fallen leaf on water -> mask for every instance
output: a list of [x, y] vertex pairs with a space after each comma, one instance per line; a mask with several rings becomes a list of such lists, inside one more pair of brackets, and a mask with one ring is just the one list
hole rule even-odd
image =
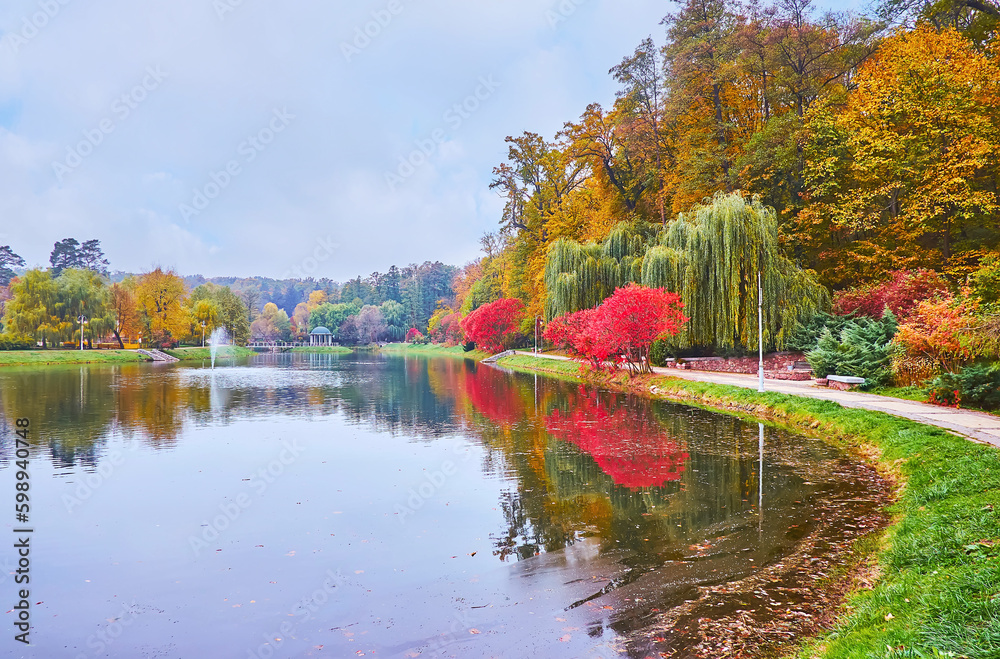
[[560, 643], [561, 642], [568, 642], [571, 638], [571, 634], [567, 634], [559, 638]]
[[470, 634], [479, 634], [481, 633], [478, 629], [474, 628], [472, 628], [469, 630]]

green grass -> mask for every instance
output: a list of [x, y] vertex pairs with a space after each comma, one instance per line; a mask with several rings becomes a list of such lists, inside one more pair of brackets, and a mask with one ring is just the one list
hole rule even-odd
[[928, 397], [924, 389], [917, 387], [910, 386], [908, 387], [884, 387], [876, 388], [866, 392], [872, 394], [903, 399], [920, 402], [926, 402]]
[[480, 360], [489, 356], [489, 354], [482, 351], [476, 350], [465, 352], [463, 346], [454, 346], [448, 347], [440, 345], [430, 344], [416, 344], [394, 343], [383, 346], [380, 351], [385, 353], [396, 354], [438, 356], [446, 356], [457, 357]]
[[[167, 354], [178, 358], [183, 361], [190, 361], [211, 360], [211, 348], [207, 347], [185, 347], [181, 348], [162, 350]], [[236, 346], [224, 346], [219, 348], [217, 358], [245, 357], [255, 354], [252, 350], [244, 347]]]
[[17, 365], [73, 364], [92, 363], [133, 363], [147, 361], [147, 358], [133, 351], [116, 350], [15, 350], [13, 351], [0, 351], [0, 366]]
[[335, 354], [349, 354], [355, 351], [350, 348], [339, 346], [315, 346], [313, 347], [298, 347], [292, 348], [290, 352], [297, 353], [312, 353]]
[[[865, 392], [879, 395], [910, 400], [920, 402], [928, 402], [928, 396], [925, 389], [917, 387], [884, 387]], [[1000, 416], [1000, 411], [996, 410], [985, 410], [972, 406], [963, 405], [961, 409], [966, 409], [973, 410], [997, 416]]]
[[[656, 376], [628, 382], [619, 376], [614, 382], [649, 395], [649, 387], [655, 385], [663, 397], [743, 415], [765, 417], [792, 430], [829, 439], [867, 457], [898, 484], [898, 500], [889, 508], [895, 520], [880, 542], [859, 543], [856, 551], [869, 554], [878, 575], [872, 588], [854, 591], [833, 630], [818, 638], [805, 641], [798, 654], [799, 658], [850, 659], [953, 656], [975, 658], [1000, 657], [1000, 449], [971, 442], [940, 429], [876, 412], [844, 408], [836, 403], [775, 393], [759, 394], [749, 389]], [[500, 361], [505, 367], [574, 376], [578, 365], [517, 355]]]

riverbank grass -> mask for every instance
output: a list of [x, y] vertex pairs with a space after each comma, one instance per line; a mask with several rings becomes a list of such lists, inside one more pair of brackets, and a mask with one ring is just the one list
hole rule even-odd
[[[590, 379], [645, 395], [705, 406], [740, 415], [763, 417], [791, 430], [832, 440], [865, 456], [897, 484], [897, 501], [888, 509], [895, 521], [881, 538], [859, 542], [856, 550], [869, 564], [871, 584], [851, 594], [836, 625], [826, 635], [804, 642], [799, 658], [854, 659], [873, 657], [966, 657], [975, 659], [1000, 656], [1000, 451], [938, 429], [877, 412], [843, 408], [836, 403], [775, 393], [760, 394], [750, 389], [657, 376], [634, 378], [584, 375]], [[578, 364], [517, 355], [500, 361], [504, 367], [576, 377]]]
[[[199, 361], [211, 359], [211, 347], [186, 347], [164, 350], [166, 354], [177, 358], [182, 361]], [[251, 349], [239, 346], [220, 346], [217, 353], [217, 359], [223, 358], [244, 357], [255, 354]]]
[[131, 363], [144, 362], [149, 359], [134, 351], [120, 350], [13, 350], [11, 351], [0, 351], [0, 366], [27, 365], [104, 363]]
[[295, 353], [326, 354], [350, 354], [355, 351], [351, 348], [340, 346], [305, 346], [301, 347], [296, 347], [291, 349], [290, 352]]
[[479, 350], [475, 350], [466, 352], [462, 346], [454, 346], [448, 347], [440, 345], [430, 344], [417, 344], [393, 343], [381, 347], [380, 351], [385, 353], [394, 354], [459, 357], [462, 358], [480, 360], [490, 356], [490, 354]]

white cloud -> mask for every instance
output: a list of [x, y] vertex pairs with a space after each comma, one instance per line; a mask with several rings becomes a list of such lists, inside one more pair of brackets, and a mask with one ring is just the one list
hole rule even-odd
[[[110, 0], [100, 3], [69, 2], [16, 51], [0, 44], [0, 127], [0, 187], [0, 236], [32, 264], [44, 264], [55, 240], [100, 238], [115, 269], [141, 271], [159, 263], [187, 273], [280, 276], [313, 252], [317, 241], [333, 234], [341, 246], [314, 274], [341, 279], [415, 261], [442, 260], [459, 264], [477, 255], [479, 234], [495, 229], [503, 203], [488, 189], [492, 168], [507, 155], [503, 137], [531, 129], [548, 137], [595, 100], [609, 105], [616, 87], [606, 72], [648, 34], [661, 38], [660, 18], [670, 8], [658, 0], [508, 0], [484, 3], [461, 0], [399, 0], [403, 6], [348, 63], [340, 47], [389, 5], [387, 0], [352, 3], [317, 0], [283, 3], [246, 0], [221, 20], [207, 0]], [[395, 192], [389, 192], [384, 176], [437, 128], [444, 138]], [[179, 209], [234, 159], [242, 168], [200, 214], [185, 221]], [[114, 127], [60, 183], [51, 167], [107, 118]], [[250, 160], [241, 146], [267, 126], [275, 109], [287, 108], [296, 119]], [[0, 33], [15, 34], [38, 8], [36, 0], [11, 0], [0, 7]], [[144, 81], [148, 67], [161, 67], [168, 77], [121, 118], [114, 104]], [[492, 75], [501, 84], [456, 126], [444, 114]], [[579, 6], [553, 29], [545, 13], [569, 1]]]

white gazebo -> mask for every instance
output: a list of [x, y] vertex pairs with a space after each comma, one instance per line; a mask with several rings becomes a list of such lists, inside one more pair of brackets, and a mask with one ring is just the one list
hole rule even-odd
[[309, 334], [309, 342], [310, 346], [332, 346], [334, 343], [334, 337], [331, 331], [327, 328], [322, 326], [318, 326]]

